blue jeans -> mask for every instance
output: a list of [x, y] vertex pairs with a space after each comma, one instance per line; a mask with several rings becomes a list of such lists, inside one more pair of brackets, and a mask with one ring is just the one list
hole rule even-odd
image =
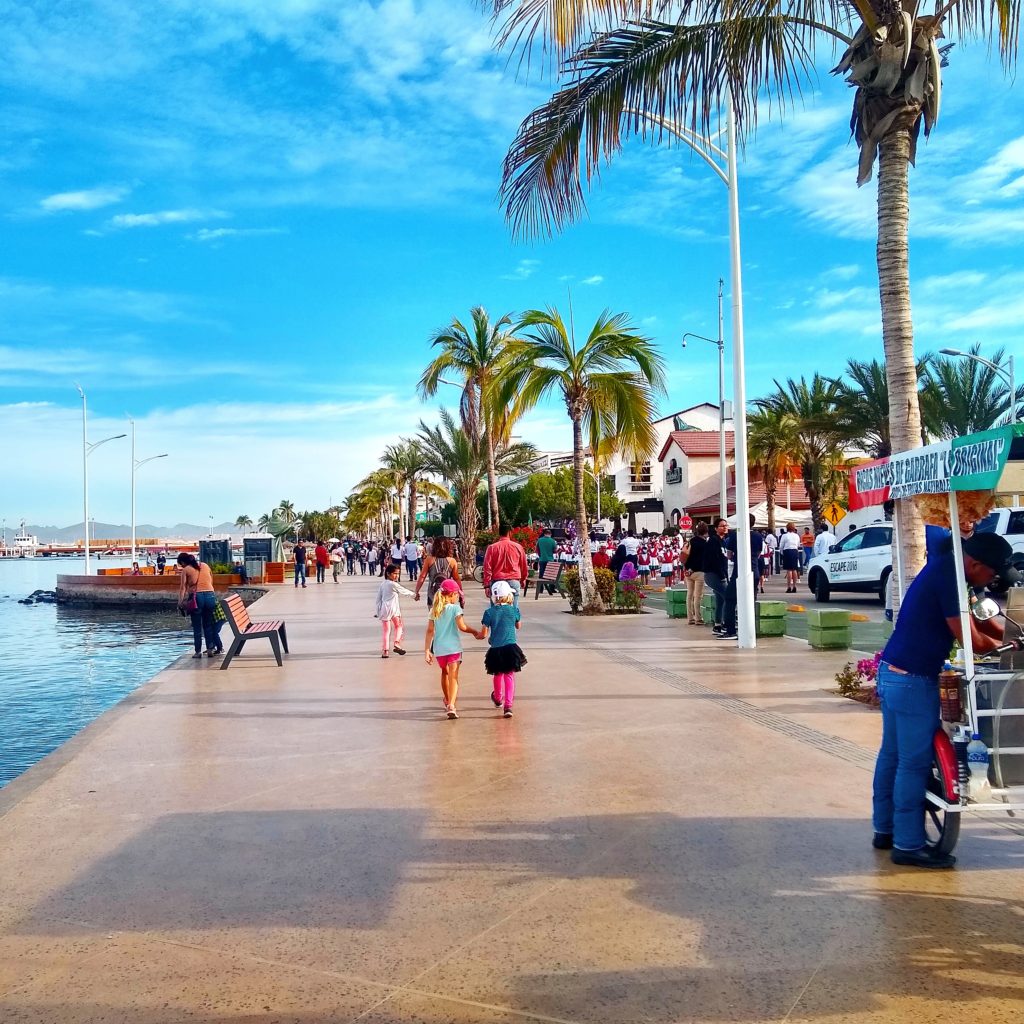
[[204, 637], [207, 650], [216, 650], [220, 645], [218, 632], [215, 626], [213, 617], [216, 604], [216, 595], [212, 592], [196, 592], [197, 610], [189, 614], [193, 630], [194, 648], [196, 653], [201, 653]]
[[301, 581], [302, 586], [306, 586], [306, 567], [305, 563], [295, 562], [295, 587], [299, 586]]
[[934, 734], [941, 724], [937, 678], [895, 672], [885, 661], [879, 665], [877, 685], [882, 710], [883, 728], [881, 746], [876, 763], [873, 785], [873, 823], [875, 832], [893, 834], [895, 847], [902, 850], [917, 850], [926, 844], [924, 813], [927, 786], [932, 767]]
[[724, 615], [727, 585], [726, 580], [719, 574], [705, 570], [705, 587], [711, 590], [715, 596], [715, 602], [714, 625], [720, 625], [724, 623]]

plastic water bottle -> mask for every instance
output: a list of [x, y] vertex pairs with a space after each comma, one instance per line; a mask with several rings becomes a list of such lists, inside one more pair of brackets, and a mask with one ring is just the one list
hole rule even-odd
[[970, 776], [970, 795], [972, 800], [981, 801], [987, 797], [989, 787], [988, 778], [989, 756], [987, 747], [978, 733], [974, 733], [967, 747], [967, 757]]

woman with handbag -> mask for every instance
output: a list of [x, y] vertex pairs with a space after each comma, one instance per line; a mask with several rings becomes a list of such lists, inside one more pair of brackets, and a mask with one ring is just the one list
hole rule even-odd
[[202, 646], [204, 636], [206, 643], [206, 656], [211, 657], [223, 651], [214, 621], [215, 608], [217, 604], [210, 567], [204, 562], [199, 562], [192, 554], [183, 552], [176, 557], [180, 579], [178, 608], [191, 619], [195, 652], [192, 658], [197, 659], [203, 657]]

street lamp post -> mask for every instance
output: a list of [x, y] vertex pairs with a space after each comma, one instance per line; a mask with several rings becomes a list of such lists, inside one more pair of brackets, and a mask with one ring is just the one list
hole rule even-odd
[[1009, 392], [1009, 401], [1007, 423], [1012, 426], [1016, 421], [1016, 395], [1014, 365], [1014, 359], [1012, 354], [1007, 357], [1007, 367], [1005, 368], [975, 353], [967, 352], [951, 348], [942, 348], [940, 353], [945, 355], [969, 359], [987, 366], [1000, 376], [1008, 384]]
[[135, 474], [139, 468], [149, 462], [162, 458], [167, 457], [167, 453], [153, 456], [138, 461], [135, 456], [135, 420], [130, 418], [131, 430], [131, 559], [134, 564], [136, 557], [136, 491]]
[[717, 341], [689, 332], [683, 335], [682, 347], [686, 348], [686, 339], [690, 337], [708, 342], [716, 346], [719, 354], [719, 422], [720, 446], [720, 518], [727, 518], [727, 482], [725, 424], [725, 396], [723, 310], [723, 294], [724, 282], [720, 277], [718, 295], [719, 329]]
[[75, 386], [82, 399], [83, 482], [83, 521], [85, 536], [85, 576], [90, 574], [89, 510], [88, 503], [88, 458], [96, 449], [110, 441], [127, 437], [124, 433], [106, 438], [100, 441], [91, 443], [87, 442], [87, 400], [83, 389], [76, 382]]
[[736, 477], [737, 539], [737, 611], [738, 645], [742, 650], [756, 647], [753, 587], [751, 581], [752, 568], [750, 542], [750, 526], [748, 517], [749, 495], [747, 462], [744, 346], [735, 116], [730, 89], [726, 88], [726, 125], [727, 147], [724, 152], [711, 138], [703, 136], [680, 124], [655, 113], [634, 109], [623, 110], [625, 115], [642, 118], [669, 132], [684, 143], [712, 169], [728, 190], [732, 315], [734, 360], [734, 431]]

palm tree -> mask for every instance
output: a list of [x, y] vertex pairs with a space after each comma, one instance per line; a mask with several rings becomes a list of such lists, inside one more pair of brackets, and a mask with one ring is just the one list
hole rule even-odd
[[[426, 471], [443, 478], [448, 482], [452, 498], [458, 506], [458, 528], [461, 541], [460, 552], [464, 573], [471, 574], [475, 564], [475, 539], [478, 527], [476, 497], [487, 474], [490, 458], [483, 443], [475, 443], [471, 435], [459, 424], [448, 410], [441, 409], [439, 426], [429, 427], [421, 421], [418, 440], [423, 452]], [[537, 459], [537, 450], [527, 442], [497, 446], [492, 456], [496, 471], [504, 475], [518, 473], [529, 467]]]
[[[1009, 390], [1004, 381], [990, 368], [972, 359], [929, 356], [924, 364], [924, 384], [921, 396], [922, 410], [926, 431], [933, 438], [948, 439], [988, 429], [998, 424], [1010, 411]], [[1003, 361], [1004, 353], [1000, 348], [990, 360], [998, 365]], [[1022, 400], [1024, 389], [1017, 389], [1016, 405]], [[971, 354], [978, 355], [981, 347], [975, 344], [970, 350]]]
[[281, 500], [274, 512], [278, 518], [287, 523], [295, 523], [297, 516], [293, 502], [286, 500]]
[[422, 449], [416, 440], [402, 439], [399, 444], [387, 446], [381, 460], [382, 467], [394, 474], [399, 490], [407, 490], [407, 525], [406, 536], [415, 537], [416, 525], [416, 510], [420, 481], [425, 468]]
[[460, 404], [460, 416], [463, 428], [473, 440], [474, 445], [484, 445], [487, 455], [487, 479], [492, 525], [497, 529], [500, 513], [497, 497], [497, 475], [494, 464], [495, 445], [509, 442], [512, 425], [507, 406], [497, 406], [490, 393], [499, 373], [510, 336], [511, 314], [505, 314], [493, 322], [482, 305], [470, 310], [471, 322], [468, 327], [456, 318], [432, 336], [431, 345], [440, 350], [422, 374], [417, 389], [422, 398], [434, 396], [446, 372], [462, 378], [463, 388]]
[[[854, 88], [852, 128], [860, 153], [858, 184], [868, 181], [878, 156], [877, 259], [892, 449], [899, 452], [921, 445], [921, 430], [909, 281], [909, 172], [921, 128], [928, 136], [939, 117], [945, 47], [937, 43], [954, 31], [963, 38], [984, 37], [998, 45], [1006, 69], [1015, 63], [1021, 9], [1019, 0], [937, 0], [929, 13], [925, 4], [885, 0], [720, 0], [681, 4], [660, 0], [490, 0], [496, 15], [509, 15], [499, 41], [530, 49], [540, 34], [545, 52], [562, 56], [566, 85], [525, 119], [505, 159], [502, 194], [508, 217], [518, 233], [534, 236], [554, 232], [584, 212], [582, 177], [591, 182], [603, 161], [608, 163], [631, 133], [663, 139], [666, 131], [636, 111], [669, 120], [707, 137], [728, 96], [741, 140], [754, 131], [764, 92], [775, 110], [789, 106], [805, 81], [816, 88], [815, 63], [818, 46], [845, 48], [834, 72]], [[900, 510], [903, 562], [911, 577], [923, 562], [923, 530], [914, 502], [902, 501]]]
[[[564, 402], [573, 429], [573, 463], [577, 535], [584, 540], [590, 531], [584, 494], [585, 445], [593, 451], [606, 450], [609, 437], [626, 457], [638, 461], [651, 455], [656, 445], [653, 423], [657, 395], [665, 391], [664, 363], [651, 341], [634, 331], [627, 314], [601, 313], [581, 347], [555, 308], [525, 312], [516, 333], [529, 332], [509, 345], [510, 363], [499, 388], [498, 400], [514, 406], [518, 415], [526, 412], [547, 396], [556, 395]], [[581, 542], [579, 569], [584, 611], [599, 612], [604, 608], [598, 593], [588, 544]]]
[[253, 527], [253, 520], [247, 515], [244, 514], [237, 517], [234, 523], [235, 526], [241, 528], [243, 531], [243, 536], [246, 529]]
[[[383, 467], [379, 467], [361, 480], [355, 487], [356, 492], [371, 496], [376, 503], [379, 510], [379, 521], [381, 528], [381, 537], [390, 539], [394, 536], [395, 528], [396, 500], [400, 493], [399, 480], [394, 472]], [[399, 533], [401, 531], [401, 508], [398, 504]]]
[[748, 459], [750, 466], [760, 472], [766, 494], [768, 529], [773, 535], [776, 529], [775, 514], [777, 489], [779, 482], [789, 478], [790, 469], [797, 461], [799, 423], [790, 412], [760, 408], [748, 414], [747, 420], [748, 438]]
[[797, 381], [789, 379], [784, 387], [775, 380], [776, 392], [754, 402], [755, 408], [774, 417], [789, 416], [793, 421], [795, 432], [795, 454], [801, 470], [804, 485], [810, 501], [812, 517], [815, 529], [823, 525], [822, 502], [826, 478], [831, 469], [844, 460], [842, 448], [846, 439], [836, 412], [837, 401], [842, 392], [841, 384], [816, 373], [809, 384], [803, 376]]
[[266, 532], [268, 527], [274, 518], [272, 513], [264, 513], [259, 516], [256, 523], [257, 529], [262, 532]]

